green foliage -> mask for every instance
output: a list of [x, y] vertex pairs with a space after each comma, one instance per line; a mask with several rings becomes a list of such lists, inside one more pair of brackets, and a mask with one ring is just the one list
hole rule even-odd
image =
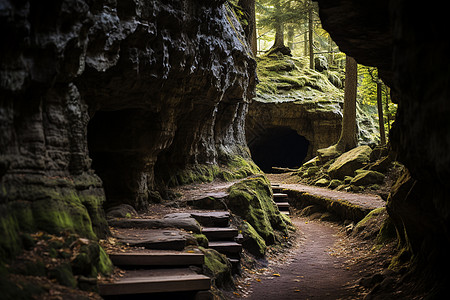
[[[370, 67], [362, 65], [358, 65], [358, 96], [362, 103], [368, 105], [376, 107], [377, 105], [377, 81], [380, 80], [378, 73], [378, 69], [374, 67]], [[389, 101], [389, 96], [390, 90], [382, 83], [382, 97], [384, 122], [385, 126], [385, 130], [388, 132], [397, 110], [397, 105]], [[372, 114], [372, 118], [376, 120], [378, 116], [376, 108]], [[389, 123], [387, 122], [389, 116]]]

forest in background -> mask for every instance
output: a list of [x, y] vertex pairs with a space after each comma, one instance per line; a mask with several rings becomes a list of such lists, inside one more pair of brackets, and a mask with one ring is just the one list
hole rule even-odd
[[[308, 58], [310, 68], [320, 71], [325, 68], [331, 71], [341, 73], [343, 78], [345, 77], [345, 63], [346, 57], [345, 53], [341, 52], [327, 31], [322, 28], [319, 16], [317, 3], [307, 0], [230, 0], [229, 2], [233, 7], [244, 28], [256, 57], [266, 56], [276, 52], [295, 57]], [[384, 131], [387, 137], [394, 120], [397, 107], [391, 100], [389, 87], [384, 84], [378, 76], [378, 69], [358, 64], [357, 75], [357, 102], [377, 107], [373, 117], [379, 123], [379, 115], [382, 116]], [[381, 137], [382, 142], [387, 139]]]

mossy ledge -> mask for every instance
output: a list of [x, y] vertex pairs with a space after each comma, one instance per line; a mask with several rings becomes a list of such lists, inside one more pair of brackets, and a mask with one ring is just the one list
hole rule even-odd
[[356, 223], [360, 221], [367, 215], [371, 212], [371, 209], [356, 205], [349, 202], [345, 200], [337, 200], [318, 195], [315, 195], [305, 192], [287, 189], [283, 191], [288, 194], [290, 199], [296, 199], [291, 202], [297, 209], [302, 209], [311, 205], [318, 205], [324, 210], [331, 213], [343, 221], [348, 220], [354, 221]]
[[200, 164], [188, 166], [185, 168], [177, 172], [169, 181], [168, 185], [172, 186], [203, 182], [211, 182], [217, 178], [227, 181], [231, 181], [253, 175], [263, 173], [260, 169], [251, 159], [243, 157], [239, 155], [232, 155], [226, 158], [224, 163], [219, 165], [213, 164]]

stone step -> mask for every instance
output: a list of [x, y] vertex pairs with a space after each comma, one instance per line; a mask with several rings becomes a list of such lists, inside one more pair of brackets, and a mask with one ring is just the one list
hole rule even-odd
[[112, 282], [98, 283], [98, 288], [100, 296], [111, 296], [145, 294], [196, 291], [200, 291], [209, 290], [211, 286], [211, 279], [206, 276], [197, 274], [186, 267], [185, 269], [163, 269], [141, 270], [135, 270], [125, 271], [124, 276], [113, 280]]
[[277, 208], [289, 208], [290, 206], [291, 205], [287, 202], [278, 202], [275, 204], [279, 207]]
[[288, 198], [288, 194], [282, 193], [274, 193], [273, 196], [273, 198], [284, 198], [282, 199]]
[[242, 249], [242, 245], [238, 243], [229, 241], [214, 241], [209, 243], [209, 248], [211, 248], [223, 254], [224, 254], [233, 258], [237, 256], [241, 253]]
[[280, 211], [280, 213], [288, 216], [290, 215], [290, 212], [288, 211]]
[[139, 228], [146, 229], [169, 228], [178, 228], [197, 233], [200, 233], [201, 229], [199, 225], [196, 220], [189, 216], [185, 218], [176, 218], [154, 219], [114, 219], [108, 220], [108, 225], [119, 228]]
[[227, 227], [229, 226], [230, 218], [230, 213], [226, 211], [217, 211], [213, 212], [205, 212], [191, 213], [191, 216], [199, 222], [202, 226], [207, 227]]
[[230, 227], [205, 227], [202, 229], [202, 233], [207, 237], [209, 241], [224, 241], [229, 240], [234, 241], [234, 238], [238, 235], [238, 231], [236, 228]]
[[186, 244], [186, 237], [179, 231], [174, 230], [152, 229], [141, 229], [118, 228], [112, 230], [115, 237], [121, 242], [127, 244], [131, 246], [139, 247], [143, 247], [147, 249], [162, 250], [176, 250], [178, 251], [183, 250]]
[[234, 258], [228, 258], [228, 260], [231, 264], [232, 268], [232, 273], [235, 274], [239, 274], [240, 272], [241, 267], [240, 263], [240, 259]]
[[110, 254], [109, 256], [114, 265], [122, 267], [133, 267], [140, 266], [138, 267], [151, 266], [179, 266], [202, 265], [204, 262], [204, 256], [202, 252], [196, 253], [191, 253], [176, 251], [168, 251], [152, 250], [154, 251], [138, 252], [118, 253]]
[[274, 193], [273, 196], [273, 200], [276, 202], [286, 202], [288, 200], [288, 196], [287, 194], [279, 193]]

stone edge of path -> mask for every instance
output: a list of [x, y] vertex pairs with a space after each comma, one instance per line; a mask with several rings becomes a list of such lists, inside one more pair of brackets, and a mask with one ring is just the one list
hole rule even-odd
[[321, 189], [316, 187], [302, 186], [296, 189], [295, 185], [283, 184], [281, 187], [284, 193], [288, 194], [294, 207], [298, 207], [299, 203], [303, 208], [309, 205], [318, 205], [327, 211], [337, 216], [344, 221], [345, 220], [350, 220], [356, 223], [363, 219], [370, 211], [377, 208], [384, 207], [386, 203], [379, 196], [375, 195], [356, 194], [329, 190], [324, 190], [321, 194]]

